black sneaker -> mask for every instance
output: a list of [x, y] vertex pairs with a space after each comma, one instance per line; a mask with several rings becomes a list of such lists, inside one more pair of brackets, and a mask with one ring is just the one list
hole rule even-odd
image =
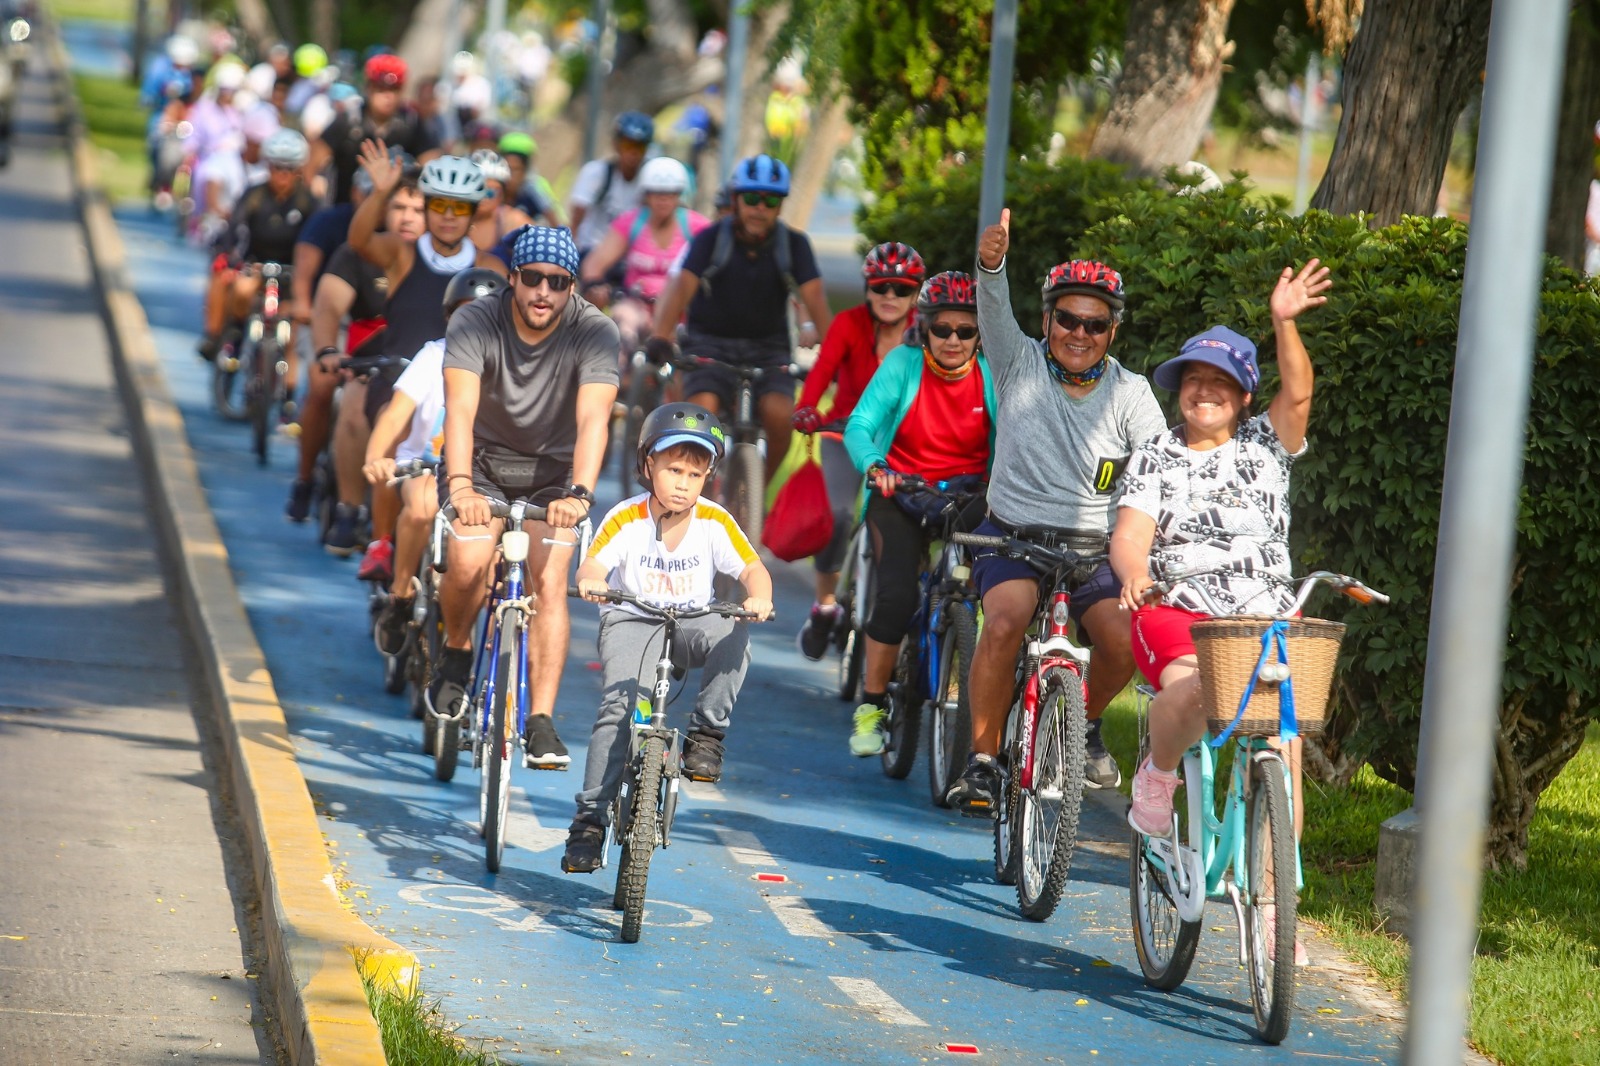
[[1096, 719], [1088, 722], [1086, 741], [1085, 787], [1096, 789], [1116, 789], [1122, 780], [1118, 765], [1106, 748], [1101, 737], [1101, 720]]
[[386, 601], [374, 626], [374, 641], [379, 652], [390, 657], [399, 654], [404, 647], [408, 628], [414, 605], [414, 597], [402, 598], [390, 596]]
[[958, 810], [965, 816], [979, 818], [992, 818], [997, 808], [996, 797], [1000, 787], [1000, 776], [997, 764], [992, 756], [976, 753], [969, 757], [968, 764], [962, 775], [947, 793], [946, 799], [949, 806]]
[[566, 770], [570, 762], [569, 752], [555, 731], [551, 717], [547, 715], [530, 715], [524, 735], [524, 766], [529, 769]]
[[570, 828], [565, 852], [561, 860], [561, 869], [566, 873], [592, 873], [601, 867], [604, 844], [604, 830], [600, 827], [584, 823], [576, 823]]
[[797, 646], [806, 658], [813, 661], [820, 660], [826, 652], [828, 645], [834, 634], [835, 624], [839, 614], [838, 605], [825, 606], [818, 604], [814, 604], [806, 621], [797, 635]]
[[[426, 693], [428, 711], [438, 717], [452, 718], [464, 712], [464, 704], [473, 663], [473, 653], [471, 649], [460, 649], [445, 647]], [[466, 740], [466, 730], [462, 738]]]
[[333, 520], [323, 542], [325, 550], [330, 553], [342, 557], [350, 557], [361, 545], [359, 530], [360, 508], [344, 503], [339, 503], [335, 505]]
[[690, 780], [714, 783], [721, 779], [724, 748], [722, 739], [709, 732], [697, 730], [689, 733], [686, 739], [682, 761], [683, 772]]
[[296, 523], [304, 523], [309, 517], [313, 487], [311, 482], [297, 479], [292, 483], [288, 501], [285, 508], [285, 514], [289, 521]]

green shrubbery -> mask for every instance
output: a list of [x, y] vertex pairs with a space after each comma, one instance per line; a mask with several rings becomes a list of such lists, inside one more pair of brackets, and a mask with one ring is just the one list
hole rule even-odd
[[[1018, 317], [1030, 332], [1038, 331], [1037, 283], [1048, 264], [1077, 255], [1104, 259], [1123, 272], [1130, 306], [1113, 352], [1142, 372], [1174, 353], [1184, 339], [1216, 323], [1232, 325], [1261, 344], [1265, 401], [1276, 391], [1268, 298], [1280, 269], [1317, 255], [1332, 269], [1336, 285], [1327, 306], [1304, 316], [1301, 327], [1319, 374], [1308, 453], [1296, 468], [1292, 545], [1298, 570], [1325, 568], [1359, 575], [1394, 598], [1389, 608], [1352, 610], [1323, 600], [1312, 609], [1350, 623], [1322, 770], [1346, 778], [1363, 761], [1409, 789], [1413, 780], [1467, 227], [1449, 219], [1408, 218], [1394, 226], [1369, 232], [1359, 219], [1312, 212], [1299, 217], [1249, 198], [1239, 181], [1214, 194], [1184, 198], [1073, 162], [1055, 172], [1036, 164], [1016, 168], [1010, 270]], [[1600, 688], [1600, 624], [1592, 608], [1600, 599], [1600, 461], [1600, 387], [1600, 300], [1591, 282], [1549, 259], [1544, 282], [1510, 619], [1489, 855], [1521, 865], [1534, 801], [1580, 746]], [[935, 253], [929, 266], [971, 268], [976, 226], [976, 176], [964, 174], [940, 190], [901, 193], [863, 218], [870, 240], [899, 239]]]

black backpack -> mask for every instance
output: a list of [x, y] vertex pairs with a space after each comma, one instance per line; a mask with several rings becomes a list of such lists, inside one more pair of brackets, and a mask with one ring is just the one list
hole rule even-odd
[[[712, 281], [731, 262], [735, 243], [733, 218], [729, 217], [716, 222], [717, 232], [710, 263], [700, 277], [701, 290], [710, 298], [712, 291]], [[779, 219], [769, 240], [775, 240], [774, 258], [788, 292], [793, 295], [799, 287], [792, 273], [792, 255], [791, 230]]]

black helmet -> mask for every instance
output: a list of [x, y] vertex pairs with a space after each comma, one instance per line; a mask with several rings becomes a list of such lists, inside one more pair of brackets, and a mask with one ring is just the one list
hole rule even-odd
[[450, 280], [443, 295], [443, 307], [447, 318], [458, 305], [485, 296], [497, 294], [508, 287], [506, 280], [493, 270], [479, 267], [471, 267], [457, 273]]
[[651, 412], [641, 427], [637, 456], [637, 477], [646, 488], [651, 487], [645, 468], [645, 459], [661, 445], [681, 442], [698, 444], [712, 452], [712, 471], [725, 453], [725, 436], [723, 428], [717, 416], [699, 405], [685, 402], [665, 404]]

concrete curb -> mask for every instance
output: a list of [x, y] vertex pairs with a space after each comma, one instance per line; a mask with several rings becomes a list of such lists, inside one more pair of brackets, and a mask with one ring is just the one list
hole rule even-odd
[[59, 37], [50, 27], [51, 72], [65, 117], [74, 189], [137, 458], [150, 490], [151, 510], [216, 713], [261, 902], [270, 994], [291, 1059], [296, 1064], [384, 1064], [378, 1027], [368, 1007], [361, 975], [409, 990], [416, 979], [416, 960], [410, 953], [373, 930], [340, 903], [323, 838], [266, 663], [241, 602], [225, 548], [201, 484], [180, 413], [167, 386], [144, 311], [127, 283], [124, 248], [99, 183], [97, 168]]

